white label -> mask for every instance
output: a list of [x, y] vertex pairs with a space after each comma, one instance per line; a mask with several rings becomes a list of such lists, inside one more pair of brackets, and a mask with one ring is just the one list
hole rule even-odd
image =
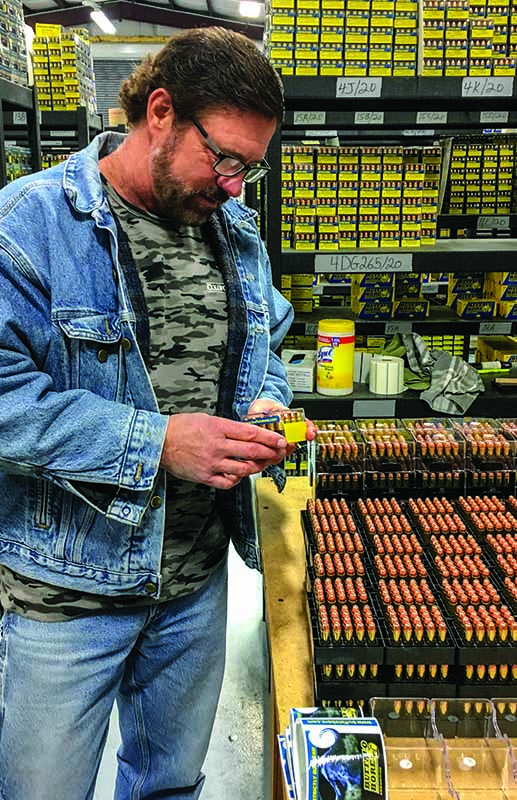
[[315, 258], [315, 272], [350, 273], [395, 272], [411, 272], [413, 255], [409, 253], [362, 253], [344, 253], [328, 254], [316, 253]]
[[426, 129], [417, 130], [419, 129], [411, 130], [413, 129], [407, 129], [402, 131], [402, 135], [407, 137], [412, 136], [421, 136], [430, 137], [434, 136], [435, 132], [434, 130]]
[[395, 335], [399, 333], [412, 333], [412, 321], [404, 321], [400, 321], [388, 322], [385, 326], [385, 335]]
[[509, 118], [509, 112], [505, 111], [481, 111], [480, 114], [480, 123], [507, 123]]
[[355, 113], [355, 117], [354, 118], [355, 124], [365, 124], [380, 125], [384, 124], [384, 112], [378, 111], [360, 111]]
[[74, 135], [74, 131], [64, 130], [48, 130], [50, 131], [46, 131], [46, 135], [54, 137], [62, 137], [60, 138], [66, 137], [64, 138]]
[[419, 111], [417, 113], [416, 120], [417, 124], [446, 124], [448, 117], [447, 112], [437, 111]]
[[305, 132], [305, 136], [311, 138], [316, 138], [325, 139], [330, 138], [337, 137], [338, 133], [337, 130], [330, 131], [330, 130], [307, 129]]
[[325, 124], [326, 120], [326, 112], [322, 111], [295, 111], [293, 115], [293, 123], [296, 125], [310, 125]]
[[317, 335], [318, 331], [318, 323], [306, 323], [305, 328], [305, 335], [310, 336]]
[[323, 295], [324, 291], [324, 289], [323, 285], [317, 285], [313, 287], [312, 292], [314, 296]]
[[464, 77], [462, 80], [462, 97], [505, 97], [513, 95], [513, 77], [509, 76], [490, 77]]
[[477, 223], [477, 231], [486, 230], [510, 230], [510, 218], [506, 215], [488, 215], [486, 216], [479, 216]]
[[493, 322], [488, 321], [484, 322], [480, 322], [479, 329], [479, 335], [488, 335], [492, 334], [501, 335], [511, 335], [512, 331], [512, 322]]
[[374, 399], [370, 400], [355, 400], [353, 403], [352, 418], [374, 418], [379, 417], [392, 418], [396, 416], [396, 400], [381, 400]]
[[26, 125], [27, 123], [27, 116], [26, 112], [20, 111], [14, 111], [13, 114], [13, 124], [16, 125]]
[[336, 97], [341, 98], [368, 97], [380, 97], [382, 88], [382, 77], [338, 77], [336, 83]]

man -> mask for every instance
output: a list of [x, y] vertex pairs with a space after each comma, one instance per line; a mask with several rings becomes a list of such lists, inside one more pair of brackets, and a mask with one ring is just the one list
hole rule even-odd
[[229, 535], [249, 565], [259, 565], [251, 514], [249, 476], [279, 464], [290, 450], [280, 434], [238, 421], [243, 414], [283, 408], [292, 400], [281, 362], [275, 352], [291, 324], [292, 307], [272, 288], [269, 263], [250, 211], [235, 201], [245, 180], [259, 180], [269, 168], [263, 156], [282, 113], [282, 86], [266, 58], [245, 37], [216, 28], [187, 31], [173, 37], [157, 56], [146, 60], [121, 87], [121, 101], [131, 128], [127, 137], [104, 133], [63, 165], [17, 181], [0, 192], [0, 603], [4, 609], [0, 641], [0, 797], [12, 800], [81, 800], [92, 797], [113, 703], [118, 703], [122, 739], [116, 789], [116, 798], [198, 798], [204, 778], [201, 772], [216, 709], [224, 666], [226, 603], [226, 563]]

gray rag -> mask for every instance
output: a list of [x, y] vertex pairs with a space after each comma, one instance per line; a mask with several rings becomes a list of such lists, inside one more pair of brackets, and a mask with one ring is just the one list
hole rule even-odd
[[426, 401], [434, 411], [455, 415], [464, 415], [476, 398], [485, 388], [480, 376], [474, 368], [461, 359], [441, 350], [435, 350], [429, 351], [421, 336], [414, 333], [402, 335], [402, 343], [404, 347], [409, 369], [418, 376], [429, 381], [429, 386], [420, 395], [420, 399]]

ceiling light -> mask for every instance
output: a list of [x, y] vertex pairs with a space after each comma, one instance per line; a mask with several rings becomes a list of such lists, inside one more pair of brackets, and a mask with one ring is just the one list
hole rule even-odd
[[94, 0], [83, 0], [83, 4], [93, 9], [90, 14], [90, 16], [93, 22], [106, 34], [116, 34], [117, 32], [116, 27], [100, 8]]
[[259, 18], [262, 13], [262, 4], [253, 0], [241, 0], [239, 8], [239, 12], [241, 16], [252, 18]]

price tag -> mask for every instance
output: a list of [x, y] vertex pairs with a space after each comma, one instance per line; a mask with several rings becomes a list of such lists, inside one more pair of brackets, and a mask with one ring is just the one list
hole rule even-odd
[[441, 111], [418, 111], [417, 113], [416, 120], [417, 124], [446, 124], [447, 122], [448, 116], [447, 112]]
[[503, 321], [499, 322], [486, 321], [484, 322], [480, 322], [479, 329], [479, 335], [511, 335], [512, 331], [512, 321], [507, 322]]
[[316, 253], [315, 258], [315, 272], [344, 273], [400, 272], [411, 272], [413, 255], [409, 253], [362, 253], [340, 253], [330, 254]]
[[493, 123], [497, 124], [502, 123], [504, 124], [508, 122], [509, 116], [509, 112], [505, 111], [481, 111], [480, 114], [480, 122], [489, 124]]
[[323, 295], [324, 291], [324, 286], [322, 285], [315, 285], [317, 286], [313, 286], [312, 292], [314, 296], [318, 296]]
[[338, 77], [336, 83], [336, 98], [345, 98], [380, 97], [382, 88], [382, 77]]
[[296, 125], [304, 125], [302, 126], [325, 124], [326, 120], [326, 111], [294, 111], [293, 118], [293, 123]]
[[305, 328], [305, 335], [308, 336], [313, 336], [317, 335], [318, 331], [318, 323], [306, 323]]
[[480, 231], [493, 230], [506, 231], [510, 229], [510, 217], [506, 215], [489, 215], [485, 216], [479, 216], [477, 223], [477, 230]]
[[368, 418], [385, 417], [392, 418], [396, 416], [396, 399], [373, 399], [371, 400], [355, 400], [353, 403], [352, 417], [356, 419], [359, 418]]
[[23, 125], [23, 126], [27, 125], [27, 116], [26, 112], [20, 111], [14, 111], [13, 114], [13, 125]]
[[355, 124], [380, 125], [384, 124], [384, 112], [378, 111], [360, 111], [355, 113], [354, 120]]
[[395, 335], [401, 333], [412, 333], [412, 321], [402, 321], [394, 321], [386, 323], [385, 328], [385, 335]]
[[511, 76], [504, 76], [490, 77], [464, 77], [462, 80], [462, 97], [508, 97], [513, 95], [513, 84], [514, 78]]

